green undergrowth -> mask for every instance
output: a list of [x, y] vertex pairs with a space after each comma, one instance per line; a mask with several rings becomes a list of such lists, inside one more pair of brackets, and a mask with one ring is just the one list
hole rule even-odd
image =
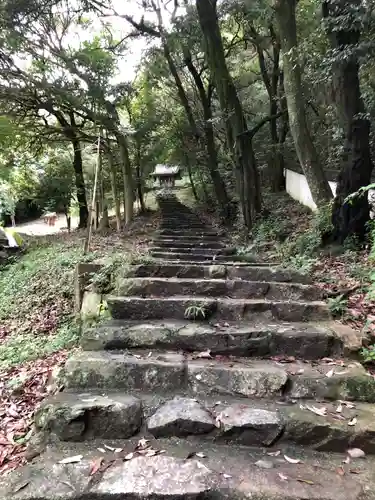
[[74, 317], [74, 269], [78, 262], [94, 260], [95, 254], [83, 256], [81, 242], [51, 241], [31, 242], [25, 253], [4, 267], [0, 268], [0, 369], [43, 357], [56, 351], [74, 346], [78, 341], [78, 326]]
[[142, 252], [132, 251], [125, 254], [117, 254], [109, 256], [103, 261], [103, 265], [99, 271], [92, 275], [90, 282], [89, 288], [94, 291], [101, 294], [116, 294], [123, 283], [123, 280], [128, 277], [131, 267], [133, 266], [151, 263], [155, 260], [146, 252]]
[[16, 334], [10, 335], [4, 342], [0, 344], [0, 371], [22, 363], [42, 358], [64, 349], [70, 349], [77, 346], [79, 341], [79, 325], [73, 320], [67, 321], [65, 325], [60, 325], [55, 332], [45, 336], [37, 336], [32, 333]]

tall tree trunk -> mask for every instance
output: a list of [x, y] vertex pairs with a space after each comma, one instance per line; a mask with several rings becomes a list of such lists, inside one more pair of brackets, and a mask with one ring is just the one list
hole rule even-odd
[[192, 173], [190, 161], [188, 159], [187, 167], [189, 179], [193, 195], [196, 201], [198, 202], [200, 201], [196, 189]]
[[323, 15], [326, 19], [329, 38], [332, 48], [336, 54], [333, 70], [333, 93], [338, 115], [344, 134], [344, 151], [341, 170], [338, 179], [337, 189], [332, 211], [333, 235], [334, 240], [341, 243], [349, 236], [355, 236], [363, 240], [366, 233], [366, 225], [370, 218], [370, 212], [367, 195], [356, 198], [350, 203], [344, 201], [349, 195], [356, 192], [362, 187], [370, 184], [373, 165], [371, 158], [369, 141], [370, 123], [364, 116], [365, 108], [361, 97], [359, 77], [359, 65], [356, 53], [357, 47], [360, 40], [360, 23], [358, 18], [360, 14], [361, 0], [341, 0], [334, 2], [323, 2]]
[[297, 0], [274, 0], [274, 5], [280, 33], [284, 67], [284, 81], [289, 118], [290, 129], [293, 137], [299, 161], [307, 180], [314, 201], [318, 207], [324, 205], [332, 199], [332, 192], [327, 180], [311, 136], [308, 125], [302, 87], [301, 69], [298, 59], [298, 51], [296, 21], [295, 12]]
[[146, 208], [144, 200], [142, 184], [141, 160], [141, 154], [140, 150], [141, 146], [138, 139], [135, 141], [136, 145], [136, 184], [138, 197], [140, 205], [140, 209], [141, 213], [145, 213], [146, 212]]
[[281, 109], [280, 96], [278, 95], [279, 83], [281, 75], [280, 66], [280, 41], [276, 33], [272, 24], [269, 24], [268, 29], [272, 46], [272, 56], [269, 54], [271, 70], [267, 68], [266, 58], [264, 48], [264, 37], [260, 36], [254, 26], [250, 24], [250, 34], [253, 39], [253, 43], [257, 51], [259, 65], [262, 78], [268, 94], [269, 102], [269, 114], [271, 118], [269, 122], [271, 144], [271, 148], [268, 158], [268, 168], [271, 179], [271, 187], [273, 192], [285, 191], [284, 166], [284, 159], [282, 150], [280, 148], [280, 141], [278, 129], [278, 123], [277, 112]]
[[260, 198], [259, 184], [257, 180], [258, 172], [253, 168], [252, 161], [254, 155], [251, 143], [244, 133], [247, 129], [246, 123], [241, 103], [239, 99], [232, 79], [226, 64], [222, 40], [216, 12], [216, 0], [196, 0], [199, 20], [203, 35], [207, 60], [218, 95], [221, 110], [227, 123], [227, 140], [236, 168], [237, 189], [239, 196], [245, 225], [249, 228], [252, 226], [256, 213], [260, 208]]
[[117, 232], [121, 232], [121, 216], [120, 201], [117, 188], [116, 177], [116, 173], [112, 153], [111, 151], [108, 151], [107, 155], [109, 167], [110, 178], [112, 194], [115, 206], [116, 228]]
[[193, 78], [199, 94], [203, 110], [204, 123], [205, 141], [208, 159], [208, 168], [213, 184], [216, 197], [217, 198], [221, 213], [224, 219], [229, 219], [231, 212], [231, 203], [223, 180], [218, 168], [217, 154], [212, 123], [212, 113], [210, 100], [207, 94], [201, 77], [194, 65], [192, 61], [190, 50], [184, 47], [184, 57], [185, 63], [189, 71]]
[[89, 213], [88, 210], [87, 203], [85, 186], [83, 172], [83, 164], [82, 159], [81, 146], [80, 141], [76, 138], [72, 139], [73, 151], [73, 165], [75, 177], [75, 182], [78, 205], [79, 205], [79, 221], [78, 228], [84, 228], [87, 226]]
[[134, 199], [133, 178], [130, 161], [128, 147], [126, 139], [122, 134], [117, 132], [116, 135], [116, 139], [119, 146], [123, 178], [124, 194], [124, 221], [126, 225], [133, 219], [134, 213]]

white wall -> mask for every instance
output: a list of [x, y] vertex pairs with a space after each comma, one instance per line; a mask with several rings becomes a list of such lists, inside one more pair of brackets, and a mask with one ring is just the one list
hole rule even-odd
[[[299, 173], [287, 169], [285, 170], [286, 184], [286, 190], [289, 195], [294, 199], [298, 201], [302, 204], [309, 207], [313, 210], [316, 210], [316, 205], [312, 199], [311, 192], [307, 183], [305, 176]], [[372, 205], [375, 206], [375, 190], [369, 190], [369, 200]], [[336, 182], [329, 182], [331, 188], [334, 196], [336, 191]]]

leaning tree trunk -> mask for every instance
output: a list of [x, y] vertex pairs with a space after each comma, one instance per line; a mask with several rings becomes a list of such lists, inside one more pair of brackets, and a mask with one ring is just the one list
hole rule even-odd
[[258, 174], [252, 164], [253, 152], [251, 143], [244, 133], [247, 129], [246, 122], [241, 103], [238, 97], [237, 92], [225, 61], [224, 49], [216, 12], [216, 2], [212, 0], [196, 0], [197, 10], [205, 44], [205, 50], [208, 64], [217, 92], [221, 109], [227, 122], [227, 142], [236, 167], [236, 173], [237, 189], [241, 205], [245, 225], [250, 229], [253, 224], [256, 212], [260, 209], [260, 198], [259, 183], [257, 179]]
[[298, 59], [298, 51], [296, 21], [295, 12], [297, 0], [275, 0], [274, 5], [281, 38], [281, 43], [283, 54], [284, 82], [289, 118], [290, 129], [295, 145], [298, 158], [307, 181], [314, 201], [318, 207], [324, 205], [332, 199], [332, 192], [321, 164], [308, 127], [305, 105], [302, 88], [301, 68]]
[[[346, 201], [347, 197], [370, 183], [373, 166], [371, 159], [369, 139], [370, 129], [370, 123], [364, 116], [364, 105], [361, 97], [359, 77], [359, 63], [355, 52], [360, 40], [360, 24], [357, 17], [360, 13], [361, 0], [341, 0], [334, 3], [323, 1], [323, 14], [326, 19], [328, 33], [332, 49], [336, 52], [335, 62], [333, 68], [333, 94], [344, 135], [344, 151], [341, 170], [338, 179], [337, 188], [332, 211], [333, 235], [334, 240], [341, 243], [349, 236], [355, 236], [363, 240], [366, 233], [366, 225], [370, 218], [370, 211], [367, 195], [355, 198], [350, 202]], [[345, 17], [345, 23], [340, 22]]]
[[78, 228], [84, 228], [87, 226], [89, 213], [88, 211], [86, 195], [85, 185], [83, 173], [83, 164], [82, 159], [81, 146], [80, 141], [76, 138], [72, 138], [73, 152], [73, 165], [75, 177], [75, 184], [78, 204], [79, 206], [79, 221]]

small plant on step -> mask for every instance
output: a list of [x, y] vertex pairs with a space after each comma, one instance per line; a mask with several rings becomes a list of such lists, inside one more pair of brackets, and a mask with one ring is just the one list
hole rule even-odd
[[345, 298], [343, 294], [333, 298], [328, 299], [328, 306], [331, 313], [334, 317], [343, 316], [344, 312], [346, 311], [348, 302], [347, 298]]
[[187, 307], [184, 313], [185, 318], [195, 320], [200, 319], [204, 319], [206, 316], [206, 312], [204, 308], [201, 306], [193, 305], [188, 307]]
[[363, 348], [362, 347], [361, 354], [361, 355], [363, 359], [363, 363], [370, 364], [374, 364], [375, 362], [375, 345], [370, 345], [369, 347]]

